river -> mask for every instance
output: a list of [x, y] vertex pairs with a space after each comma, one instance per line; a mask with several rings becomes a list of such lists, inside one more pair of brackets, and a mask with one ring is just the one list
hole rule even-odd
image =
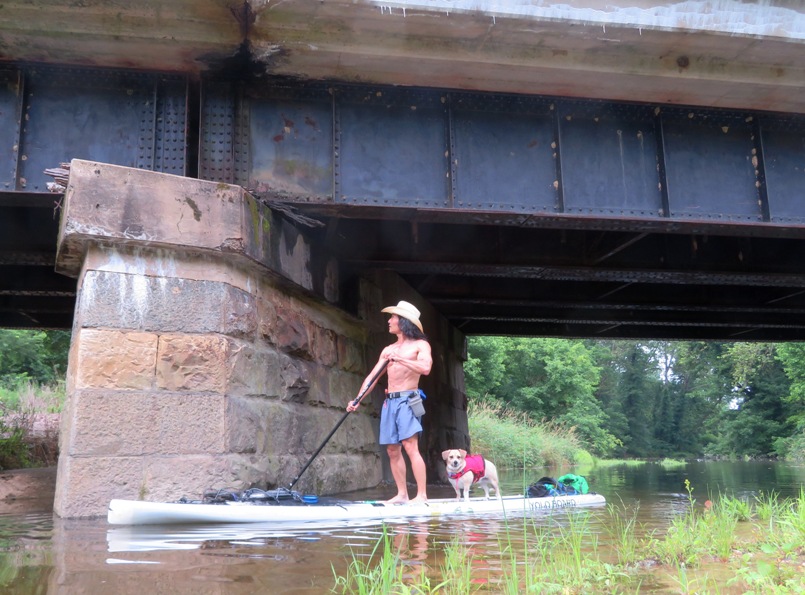
[[[496, 571], [502, 548], [524, 548], [523, 523], [554, 523], [549, 515], [522, 520], [493, 517], [320, 527], [310, 526], [300, 530], [258, 525], [214, 527], [161, 526], [137, 528], [110, 526], [103, 520], [62, 520], [47, 511], [37, 513], [0, 515], [0, 592], [11, 594], [181, 594], [316, 594], [328, 592], [333, 584], [333, 569], [342, 574], [353, 556], [368, 556], [385, 530], [393, 539], [413, 573], [423, 564], [438, 569], [442, 548], [456, 539], [471, 547], [480, 574]], [[608, 501], [636, 511], [643, 531], [667, 528], [670, 518], [688, 509], [690, 496], [684, 485], [687, 478], [698, 505], [721, 494], [751, 499], [761, 492], [776, 492], [782, 497], [796, 497], [805, 482], [805, 467], [776, 462], [690, 462], [675, 468], [653, 463], [554, 471], [554, 476], [570, 472], [584, 473], [593, 491], [603, 494]], [[501, 472], [503, 495], [522, 493], [524, 485], [550, 473], [542, 470]], [[596, 508], [589, 522], [600, 540], [599, 548], [606, 548], [606, 509]], [[392, 488], [348, 494], [353, 500], [390, 497]], [[431, 488], [430, 497], [452, 497], [452, 488]]]

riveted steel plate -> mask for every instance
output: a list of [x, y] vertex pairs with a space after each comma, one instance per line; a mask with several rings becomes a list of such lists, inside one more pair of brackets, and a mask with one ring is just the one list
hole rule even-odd
[[20, 113], [21, 105], [22, 83], [21, 73], [14, 69], [0, 69], [0, 190], [15, 190], [18, 153]]
[[796, 127], [784, 128], [778, 126], [762, 128], [763, 151], [770, 217], [771, 222], [802, 224], [805, 220], [805, 124]]
[[155, 125], [155, 138], [153, 159], [150, 168], [156, 171], [178, 175], [186, 175], [187, 101], [187, 84], [184, 80], [164, 79], [158, 81], [157, 106]]
[[733, 112], [711, 112], [676, 110], [664, 111], [662, 115], [662, 124], [670, 217], [684, 219], [709, 219], [735, 221], [762, 221], [762, 212], [757, 184], [758, 179], [753, 161], [757, 157], [751, 117]]
[[653, 113], [645, 107], [617, 108], [599, 104], [588, 105], [566, 104], [558, 108], [559, 142], [561, 158], [564, 212], [571, 214], [588, 214], [608, 216], [653, 217], [662, 216], [662, 197], [658, 167], [657, 141]]
[[409, 102], [406, 106], [395, 103], [380, 105], [375, 101], [359, 104], [343, 102], [338, 103], [337, 149], [338, 153], [336, 175], [337, 201], [352, 204], [368, 204], [384, 206], [428, 207], [448, 207], [449, 167], [445, 108]]
[[202, 87], [200, 123], [199, 176], [202, 179], [234, 184], [235, 178], [235, 157], [234, 152], [235, 140], [236, 94], [231, 84], [205, 82]]
[[451, 118], [453, 138], [453, 167], [455, 174], [455, 192], [453, 204], [457, 208], [555, 213], [558, 208], [558, 186], [555, 137], [553, 119], [548, 115], [537, 113], [488, 112], [453, 109]]
[[131, 167], [142, 167], [152, 162], [154, 137], [155, 99], [154, 79], [152, 75], [139, 75], [120, 72], [38, 68], [30, 71], [26, 81], [27, 90], [25, 99], [19, 173], [19, 189], [30, 191], [47, 191], [46, 183], [53, 180], [44, 174], [44, 170], [76, 158], [106, 162]]
[[251, 98], [249, 102], [248, 155], [249, 188], [262, 192], [271, 191], [302, 198], [310, 196], [323, 197], [333, 197], [333, 123], [331, 102], [276, 100], [268, 98]]

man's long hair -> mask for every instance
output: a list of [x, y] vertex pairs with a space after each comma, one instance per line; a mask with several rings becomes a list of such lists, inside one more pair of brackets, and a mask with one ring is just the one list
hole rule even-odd
[[398, 316], [399, 320], [398, 326], [404, 337], [408, 339], [419, 340], [423, 340], [427, 341], [427, 337], [414, 323], [407, 319], [400, 316]]

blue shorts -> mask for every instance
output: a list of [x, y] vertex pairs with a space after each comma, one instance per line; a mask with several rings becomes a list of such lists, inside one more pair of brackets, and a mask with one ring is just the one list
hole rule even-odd
[[391, 398], [385, 398], [381, 413], [379, 433], [379, 441], [380, 445], [398, 444], [422, 431], [422, 426], [419, 420], [413, 413], [406, 397]]

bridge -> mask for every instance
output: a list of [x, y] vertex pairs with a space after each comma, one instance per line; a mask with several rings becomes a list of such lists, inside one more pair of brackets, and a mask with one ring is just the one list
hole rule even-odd
[[[726, 1], [713, 4], [734, 29], [695, 13], [696, 3], [603, 11], [529, 6], [474, 12], [412, 2], [355, 4], [296, 2], [274, 7], [257, 2], [220, 7], [205, 25], [218, 31], [217, 52], [201, 55], [199, 22], [181, 29], [188, 36], [171, 51], [154, 51], [163, 41], [159, 27], [144, 39], [134, 36], [93, 53], [94, 44], [110, 44], [101, 27], [104, 10], [73, 23], [69, 42], [45, 38], [49, 22], [26, 32], [6, 24], [3, 34], [8, 47], [22, 35], [30, 42], [13, 50], [18, 60], [48, 60], [59, 65], [9, 65], [0, 73], [6, 172], [0, 181], [4, 245], [1, 325], [8, 327], [70, 328], [75, 295], [69, 280], [52, 272], [57, 224], [44, 170], [75, 157], [243, 185], [270, 204], [289, 203], [324, 225], [303, 230], [338, 255], [345, 271], [388, 269], [401, 275], [454, 324], [468, 334], [521, 334], [579, 337], [754, 340], [802, 340], [805, 296], [798, 253], [803, 234], [802, 157], [805, 134], [801, 13], [783, 2], [761, 9]], [[20, 22], [32, 5], [12, 2], [3, 8]], [[184, 75], [121, 71], [122, 64], [148, 71], [182, 70]], [[64, 56], [79, 64], [100, 63], [107, 68], [94, 71], [70, 66]], [[341, 83], [317, 83], [309, 79], [336, 77]]]
[[[172, 456], [181, 456], [189, 478], [203, 461], [241, 481], [262, 477], [281, 484], [274, 454], [293, 445], [295, 460], [311, 450], [309, 431], [293, 425], [295, 406], [317, 405], [307, 413], [324, 425], [340, 404], [332, 385], [350, 389], [385, 338], [376, 311], [395, 295], [413, 296], [424, 307], [426, 326], [445, 361], [428, 381], [438, 394], [450, 394], [427, 421], [425, 446], [434, 461], [442, 445], [467, 442], [461, 371], [463, 337], [474, 333], [574, 337], [801, 341], [805, 335], [805, 278], [803, 274], [805, 126], [804, 12], [788, 0], [752, 5], [731, 0], [611, 3], [596, 11], [578, 3], [396, 2], [298, 1], [274, 2], [173, 1], [118, 7], [11, 1], [0, 7], [0, 116], [0, 268], [0, 327], [74, 328], [75, 424], [120, 424], [118, 398], [152, 412], [156, 395], [168, 395], [179, 412], [191, 392], [215, 395], [206, 423], [217, 443], [164, 444], [165, 434], [108, 441], [76, 431], [70, 457], [62, 457], [57, 513], [78, 517], [104, 505], [73, 497], [88, 492], [80, 469], [135, 464], [127, 484], [168, 497]], [[66, 194], [48, 192], [47, 169], [76, 158]], [[226, 428], [253, 424], [257, 443], [242, 444]], [[372, 466], [369, 446], [348, 456], [362, 469]], [[368, 419], [357, 427], [361, 444], [372, 445], [373, 433]], [[321, 468], [310, 472], [331, 489], [342, 487]], [[215, 372], [200, 382], [193, 353]], [[275, 372], [270, 378], [253, 376], [254, 361]], [[268, 451], [270, 470], [248, 457]], [[183, 424], [167, 416], [161, 421], [181, 435]], [[285, 435], [265, 419], [284, 419]], [[255, 405], [254, 394], [274, 398]]]

